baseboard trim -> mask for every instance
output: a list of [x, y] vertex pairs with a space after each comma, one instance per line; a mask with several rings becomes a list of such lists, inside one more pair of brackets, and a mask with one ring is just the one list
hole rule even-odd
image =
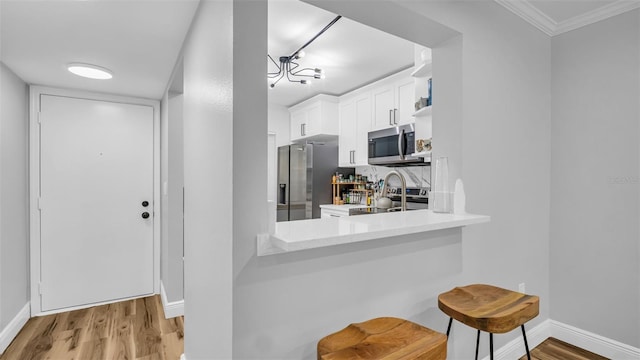
[[[509, 342], [494, 352], [494, 359], [499, 360], [507, 360], [519, 359], [522, 355], [526, 354], [524, 343], [520, 328], [513, 330], [518, 332], [519, 336]], [[527, 329], [526, 324], [525, 327], [529, 349], [533, 349], [549, 337], [550, 320], [547, 319], [533, 328]], [[483, 360], [490, 360], [488, 354]]]
[[549, 320], [550, 330], [550, 336], [608, 358], [619, 360], [636, 360], [640, 359], [640, 349], [594, 333], [566, 324], [553, 320]]
[[[164, 311], [165, 317], [167, 319], [173, 318], [175, 317], [184, 315], [184, 300], [176, 301], [172, 302], [168, 302], [166, 293], [165, 288], [163, 282], [160, 283], [161, 293], [161, 299]], [[185, 359], [180, 359], [183, 360]]]
[[2, 355], [6, 349], [17, 335], [30, 318], [30, 303], [27, 303], [18, 313], [7, 325], [0, 333], [0, 355]]
[[[549, 319], [532, 328], [526, 330], [529, 349], [533, 349], [549, 337], [553, 337], [592, 352], [611, 359], [622, 360], [636, 360], [640, 359], [640, 349], [599, 335], [573, 326]], [[494, 357], [497, 360], [518, 359], [526, 353], [522, 337], [518, 336], [494, 352]], [[489, 355], [482, 359], [489, 360]]]

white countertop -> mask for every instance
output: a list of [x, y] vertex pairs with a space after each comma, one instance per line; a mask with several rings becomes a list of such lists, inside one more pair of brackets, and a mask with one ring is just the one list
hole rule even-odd
[[275, 234], [258, 236], [258, 256], [352, 243], [403, 235], [439, 230], [489, 222], [490, 216], [469, 214], [451, 214], [435, 213], [430, 210], [416, 210], [412, 211], [388, 213], [306, 220], [276, 223]]

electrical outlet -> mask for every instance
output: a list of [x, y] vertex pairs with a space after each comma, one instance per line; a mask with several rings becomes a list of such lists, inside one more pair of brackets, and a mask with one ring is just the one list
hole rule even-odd
[[525, 283], [520, 283], [518, 286], [518, 291], [521, 293], [525, 293]]

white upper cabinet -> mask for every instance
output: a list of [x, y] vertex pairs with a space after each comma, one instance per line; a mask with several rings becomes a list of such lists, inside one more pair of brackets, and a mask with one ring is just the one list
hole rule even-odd
[[373, 123], [372, 125], [374, 129], [379, 129], [407, 124], [414, 121], [412, 116], [414, 112], [415, 94], [415, 87], [414, 78], [410, 76], [411, 69], [397, 73], [372, 85]]
[[367, 165], [368, 161], [368, 140], [367, 138], [368, 132], [371, 128], [372, 116], [371, 92], [366, 92], [355, 95], [350, 95], [340, 98], [340, 125], [339, 148], [339, 165], [343, 167], [350, 167]]
[[290, 114], [290, 136], [292, 142], [303, 140], [320, 140], [330, 137], [334, 137], [339, 134], [338, 123], [338, 97], [321, 94], [289, 108]]

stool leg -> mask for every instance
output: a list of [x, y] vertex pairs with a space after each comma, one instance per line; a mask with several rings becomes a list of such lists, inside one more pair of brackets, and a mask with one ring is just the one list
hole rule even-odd
[[492, 360], [494, 359], [493, 352], [493, 333], [489, 333], [490, 337], [490, 360]]
[[528, 360], [531, 360], [530, 352], [528, 347], [528, 343], [527, 341], [525, 329], [523, 324], [521, 327], [523, 335], [527, 357]]
[[447, 332], [446, 334], [448, 338], [449, 336], [452, 324], [453, 318], [452, 320], [451, 316], [448, 324]]
[[476, 349], [475, 352], [475, 360], [478, 360], [479, 345], [480, 335], [480, 330], [478, 330], [477, 333]]

